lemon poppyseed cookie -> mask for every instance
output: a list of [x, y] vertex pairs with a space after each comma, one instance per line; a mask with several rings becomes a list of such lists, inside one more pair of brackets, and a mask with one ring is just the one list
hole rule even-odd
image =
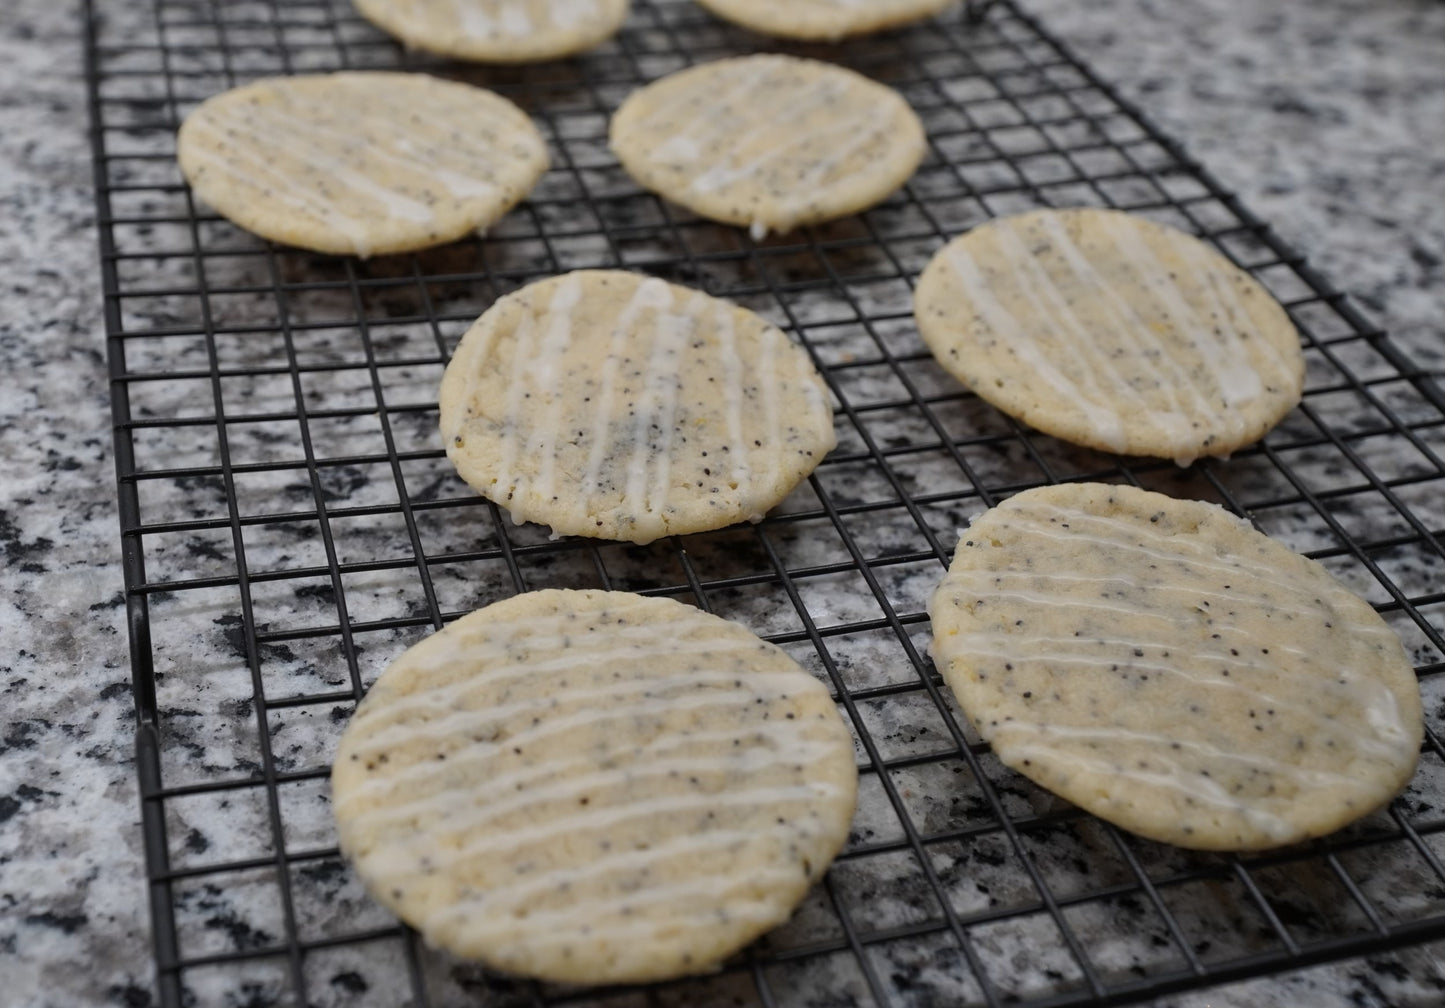
[[629, 95], [615, 114], [610, 125], [610, 145], [627, 172], [641, 185], [712, 220], [750, 227], [754, 238], [854, 213], [880, 201], [910, 178], [925, 153], [926, 141], [920, 120], [898, 93], [857, 73], [832, 64], [782, 55], [758, 54], [715, 61], [670, 74]]
[[700, 4], [718, 16], [744, 27], [769, 35], [808, 40], [833, 40], [848, 36], [870, 33], [921, 19], [952, 6], [957, 0], [792, 0], [788, 3], [780, 3], [775, 0], [699, 0]]
[[406, 251], [449, 242], [496, 221], [531, 189], [547, 166], [546, 144], [529, 118], [510, 101], [482, 89], [418, 74], [379, 72], [344, 72], [268, 79], [234, 89], [203, 102], [185, 120], [177, 138], [180, 167], [199, 198], [238, 225], [268, 239], [321, 252], [364, 256]]
[[578, 271], [531, 284], [496, 301], [464, 335], [444, 374], [440, 392], [440, 429], [449, 456], [468, 485], [511, 512], [515, 520], [547, 523], [555, 532], [645, 543], [662, 536], [715, 529], [746, 519], [756, 521], [803, 479], [835, 444], [829, 395], [806, 352], [758, 315], [701, 292], [624, 271]]
[[1372, 608], [1335, 581], [1322, 566], [1287, 549], [1215, 505], [1119, 486], [1080, 484], [1026, 490], [974, 520], [930, 603], [936, 664], [967, 715], [1004, 763], [1073, 803], [1132, 832], [1182, 847], [1213, 850], [1262, 850], [1325, 835], [1378, 808], [1399, 791], [1413, 774], [1422, 738], [1422, 708], [1415, 675], [1400, 642]]
[[628, 13], [629, 0], [354, 0], [355, 7], [368, 21], [412, 47], [460, 59], [497, 63], [515, 63], [548, 60], [580, 52], [603, 42], [617, 31]]
[[983, 224], [947, 244], [925, 268], [915, 291], [915, 315], [922, 336], [941, 365], [990, 404], [1048, 434], [1095, 449], [1170, 458], [1184, 466], [1200, 456], [1223, 456], [1260, 438], [1300, 401], [1305, 370], [1299, 337], [1283, 308], [1252, 278], [1196, 238], [1137, 216], [1108, 209], [1037, 210]]
[[331, 775], [341, 848], [375, 896], [436, 946], [511, 974], [575, 983], [642, 982], [707, 971], [757, 936], [784, 921], [846, 841], [858, 784], [851, 738], [826, 688], [779, 649], [739, 626], [674, 601], [617, 592], [546, 590], [516, 597], [471, 613], [408, 650], [379, 677], [342, 735]]

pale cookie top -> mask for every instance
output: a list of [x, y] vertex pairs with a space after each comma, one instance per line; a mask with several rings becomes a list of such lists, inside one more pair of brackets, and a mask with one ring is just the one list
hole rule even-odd
[[922, 19], [952, 6], [957, 0], [784, 0], [699, 0], [700, 4], [720, 17], [756, 31], [775, 36], [815, 40], [833, 40], [848, 36], [868, 33]]
[[449, 456], [466, 482], [521, 521], [547, 523], [555, 532], [645, 543], [659, 537], [718, 528], [746, 519], [756, 521], [801, 481], [836, 444], [828, 389], [805, 352], [774, 326], [748, 310], [697, 291], [623, 271], [578, 271], [532, 284], [500, 299], [465, 333], [443, 377], [440, 393], [440, 429]]
[[418, 74], [379, 72], [344, 72], [320, 75], [273, 78], [240, 87], [208, 99], [187, 116], [177, 137], [180, 167], [199, 198], [233, 222], [268, 239], [321, 252], [366, 256], [411, 250], [449, 242], [494, 222], [528, 193], [547, 166], [546, 146], [531, 120], [511, 102], [489, 91]]
[[512, 974], [579, 983], [642, 982], [707, 971], [755, 937], [784, 921], [846, 841], [858, 784], [852, 740], [827, 689], [780, 650], [739, 626], [677, 602], [617, 592], [546, 590], [516, 597], [472, 613], [411, 648], [380, 675], [343, 734], [333, 766], [332, 793], [342, 849], [377, 898], [439, 947]]
[[760, 54], [715, 61], [670, 74], [629, 95], [615, 114], [610, 125], [610, 144], [626, 171], [643, 186], [712, 220], [750, 227], [755, 238], [854, 213], [880, 201], [910, 178], [926, 151], [923, 127], [905, 100], [891, 89], [836, 65], [782, 55]]
[[462, 59], [494, 63], [515, 63], [548, 60], [576, 53], [600, 44], [616, 32], [627, 15], [630, 0], [353, 0], [355, 7], [370, 22], [414, 48]]
[[1422, 708], [1415, 676], [1400, 642], [1373, 609], [1336, 582], [1321, 565], [1291, 552], [1217, 506], [1120, 486], [1081, 484], [1026, 490], [983, 514], [966, 531], [950, 569], [931, 600], [935, 662], [966, 713], [1005, 764], [1099, 817], [1147, 837], [1195, 849], [1242, 850], [1271, 848], [1327, 834], [1387, 803], [1412, 776], [1422, 739]]
[[1036, 210], [983, 224], [948, 243], [925, 268], [915, 291], [915, 315], [925, 341], [943, 366], [984, 400], [1046, 433], [1099, 450], [1170, 458], [1184, 466], [1200, 456], [1223, 456], [1260, 438], [1300, 401], [1305, 367], [1297, 333], [1282, 307], [1252, 278], [1193, 236], [1111, 209]]

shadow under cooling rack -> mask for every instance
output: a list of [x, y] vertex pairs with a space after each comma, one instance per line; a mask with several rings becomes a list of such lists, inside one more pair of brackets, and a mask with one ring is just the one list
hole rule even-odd
[[[579, 58], [529, 68], [466, 68], [405, 53], [338, 0], [119, 0], [86, 3], [88, 64], [126, 590], [140, 726], [137, 759], [161, 1005], [1030, 1005], [1117, 1004], [1445, 939], [1445, 755], [1438, 736], [1445, 605], [1440, 499], [1445, 499], [1445, 396], [1189, 157], [1010, 1], [837, 46], [781, 45], [723, 25], [692, 3], [638, 0], [618, 38]], [[781, 645], [832, 687], [858, 741], [860, 804], [846, 851], [793, 918], [712, 976], [636, 989], [581, 991], [499, 979], [432, 953], [368, 899], [338, 854], [327, 799], [328, 754], [363, 689], [401, 649], [460, 614], [525, 589], [600, 586], [674, 597], [743, 623]], [[1115, 481], [1221, 503], [1327, 568], [1379, 609], [1413, 654], [1432, 715], [1417, 777], [1393, 805], [1335, 836], [1296, 849], [1248, 857], [1195, 854], [1136, 839], [1060, 803], [999, 764], [970, 730], [928, 663], [925, 603], [967, 521], [995, 501], [1030, 485], [1084, 479]], [[499, 294], [570, 268], [622, 266], [700, 287], [762, 312], [805, 345], [833, 390], [840, 447], [764, 522], [639, 546], [566, 539], [511, 522], [459, 482], [436, 441], [436, 384], [459, 334]], [[1308, 373], [1305, 402], [1257, 447], [1187, 468], [1076, 449], [1021, 427], [965, 392], [931, 361], [911, 323], [911, 287], [930, 256], [950, 237], [993, 216], [1046, 204], [1126, 208], [1201, 236], [1260, 279], [1288, 308], [1303, 334]], [[205, 97], [260, 76], [336, 68], [421, 69], [491, 87], [523, 105], [549, 139], [553, 166], [532, 196], [485, 236], [422, 253], [359, 262], [262, 243], [194, 202], [174, 163], [174, 129]], [[767, 241], [692, 217], [633, 185], [606, 148], [607, 116], [634, 87], [689, 64], [764, 46], [834, 60], [898, 88], [926, 123], [931, 149], [914, 179], [880, 206], [852, 218]]]

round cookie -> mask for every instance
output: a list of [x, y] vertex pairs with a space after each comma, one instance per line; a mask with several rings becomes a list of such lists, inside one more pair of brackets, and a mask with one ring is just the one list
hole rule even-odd
[[1090, 208], [1034, 211], [985, 223], [948, 243], [924, 269], [915, 292], [915, 316], [923, 338], [941, 365], [990, 404], [1046, 433], [1097, 450], [1170, 458], [1184, 466], [1201, 456], [1223, 456], [1260, 438], [1300, 401], [1305, 367], [1297, 333], [1282, 307], [1252, 278], [1194, 237], [1127, 213]]
[[974, 520], [930, 603], [934, 661], [967, 715], [1005, 764], [1066, 799], [1134, 833], [1192, 849], [1263, 850], [1327, 834], [1385, 804], [1411, 778], [1424, 731], [1417, 681], [1400, 642], [1374, 610], [1335, 581], [1321, 565], [1292, 552], [1217, 506], [1116, 485], [1076, 484], [1025, 490]]
[[418, 74], [382, 72], [343, 72], [262, 80], [209, 98], [188, 115], [179, 130], [177, 154], [182, 172], [201, 200], [235, 223], [267, 239], [320, 252], [365, 256], [407, 251], [449, 242], [494, 222], [529, 192], [548, 164], [545, 142], [529, 118], [510, 101], [482, 89]]
[[628, 173], [641, 185], [712, 220], [749, 227], [754, 238], [858, 212], [882, 200], [912, 176], [927, 148], [920, 119], [894, 90], [834, 64], [774, 54], [757, 54], [714, 61], [671, 74], [630, 94], [610, 121], [610, 146]]
[[344, 732], [335, 757], [331, 787], [341, 846], [374, 896], [438, 947], [514, 975], [586, 984], [643, 982], [708, 971], [754, 938], [785, 920], [846, 841], [858, 786], [852, 740], [826, 688], [779, 649], [735, 624], [671, 600], [616, 592], [548, 590], [522, 595], [471, 613], [408, 650], [380, 675]]
[[548, 60], [574, 54], [600, 44], [616, 32], [627, 15], [630, 0], [353, 0], [355, 7], [367, 20], [411, 47], [459, 59], [496, 63], [518, 63]]
[[701, 5], [718, 16], [739, 25], [764, 34], [804, 40], [836, 40], [844, 37], [870, 33], [922, 19], [952, 6], [957, 0], [792, 0], [786, 4], [773, 0], [697, 0]]
[[522, 521], [545, 523], [556, 533], [647, 543], [662, 536], [719, 528], [743, 520], [757, 521], [799, 483], [836, 444], [828, 390], [805, 352], [774, 326], [743, 308], [694, 290], [624, 271], [579, 271], [533, 283], [496, 301], [464, 335], [445, 372], [440, 391], [440, 430], [449, 456], [465, 482]]

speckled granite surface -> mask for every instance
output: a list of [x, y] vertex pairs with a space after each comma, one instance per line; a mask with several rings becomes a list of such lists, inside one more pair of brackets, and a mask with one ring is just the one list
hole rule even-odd
[[[14, 0], [0, 27], [0, 250], [5, 311], [0, 317], [0, 549], [0, 639], [0, 959], [1, 1001], [26, 1006], [153, 1004], [134, 769], [133, 736], [89, 162], [77, 11], [72, 3]], [[1445, 268], [1445, 76], [1445, 4], [1351, 0], [1265, 5], [1229, 0], [1182, 5], [1149, 0], [1031, 0], [1028, 6], [1209, 166], [1431, 368], [1442, 367], [1441, 275]], [[155, 645], [172, 745], [163, 756], [167, 784], [213, 780], [254, 770], [256, 725], [248, 683], [221, 675], [235, 664], [235, 626], [166, 611], [176, 628]], [[1438, 944], [1162, 1000], [1161, 1005], [1439, 1005], [1445, 996]], [[180, 885], [178, 929], [188, 955], [267, 945], [279, 934], [272, 882], [260, 871]], [[275, 837], [213, 825], [258, 798], [254, 789], [172, 803], [172, 858], [181, 867], [267, 855]], [[838, 882], [855, 926], [908, 927], [928, 914], [905, 854], [843, 865]], [[926, 940], [881, 949], [874, 965], [886, 989], [908, 1003], [942, 1003], [976, 993], [957, 951]], [[302, 861], [293, 879], [296, 924], [306, 935], [387, 925], [332, 859]], [[311, 957], [309, 996], [313, 1004], [396, 1004], [385, 977], [405, 972], [393, 944]], [[980, 929], [975, 952], [990, 969], [1018, 975], [1021, 987], [1068, 979], [1074, 967], [1044, 915], [1015, 928]], [[369, 635], [345, 663], [296, 642], [272, 646], [260, 664], [292, 690], [321, 693], [368, 674], [411, 632]], [[1029, 888], [1006, 852], [986, 844], [938, 846], [932, 870], [965, 913]], [[862, 712], [888, 756], [928, 751], [947, 739], [940, 721], [913, 693], [873, 700]], [[867, 1003], [868, 988], [850, 955], [769, 974], [774, 994], [804, 1003]], [[1235, 892], [1175, 909], [1205, 959], [1241, 948], [1257, 922]], [[326, 709], [276, 714], [274, 760], [283, 771], [315, 767], [336, 727]], [[913, 820], [925, 830], [983, 813], [938, 800], [956, 767], [930, 762], [894, 780]], [[1069, 865], [1086, 864], [1095, 885], [1124, 870], [1105, 838], [1081, 826], [1054, 840], [1040, 862], [1067, 888]], [[285, 969], [270, 963], [236, 974], [200, 969], [190, 978], [198, 1004], [264, 1004]], [[331, 842], [320, 780], [302, 781], [285, 789], [287, 850], [323, 849]], [[1108, 939], [1112, 921], [1148, 913], [1125, 904], [1091, 907], [1075, 921], [1100, 966], [1123, 971], [1159, 965]], [[199, 542], [152, 540], [153, 576], [202, 576], [226, 568], [225, 537]], [[1440, 908], [1427, 872], [1405, 868], [1372, 874], [1366, 857], [1347, 865], [1387, 906]], [[885, 633], [832, 648], [851, 687], [884, 685], [899, 662]], [[716, 607], [766, 633], [796, 631], [786, 597], [742, 588], [716, 596]], [[280, 525], [255, 527], [247, 553], [255, 569], [316, 563], [317, 543]], [[1287, 914], [1307, 937], [1349, 923], [1320, 879], [1300, 878]], [[810, 611], [834, 622], [877, 617], [874, 601], [823, 578], [805, 583]], [[378, 571], [347, 584], [353, 619], [384, 617], [413, 582]], [[777, 546], [794, 566], [848, 559], [840, 543], [803, 529], [778, 533]], [[335, 605], [320, 586], [299, 597], [260, 598], [275, 626], [304, 625]], [[772, 942], [786, 948], [835, 937], [836, 922], [820, 895]], [[888, 843], [899, 830], [872, 783], [854, 828], [857, 843]], [[880, 567], [883, 591], [902, 608], [918, 607], [929, 566]], [[439, 567], [435, 581], [444, 611], [481, 603], [473, 571]], [[657, 555], [621, 549], [607, 553], [610, 569], [631, 586], [680, 575], [649, 570]], [[367, 528], [341, 543], [358, 557], [405, 555], [396, 528]], [[328, 472], [327, 494], [365, 504], [379, 484], [345, 468]], [[857, 541], [877, 555], [921, 546], [887, 524], [857, 530]], [[1442, 525], [1439, 482], [1400, 491], [1433, 528]], [[341, 451], [367, 450], [377, 432], [361, 420], [327, 432]], [[157, 412], [195, 408], [195, 389], [176, 382], [148, 401]], [[1419, 808], [1439, 800], [1439, 764], [1425, 768], [1404, 800]], [[837, 494], [867, 497], [866, 477], [841, 466], [823, 477]], [[468, 1003], [469, 975], [424, 963], [444, 978], [443, 1003]], [[1441, 588], [1439, 571], [1389, 570], [1413, 594]], [[1261, 521], [1300, 549], [1322, 545], [1282, 516]], [[588, 578], [581, 558], [537, 570], [550, 584]], [[322, 362], [353, 352], [340, 334], [302, 347]], [[695, 547], [700, 570], [739, 546], [725, 535]], [[1381, 534], [1389, 515], [1341, 515], [1356, 535]], [[425, 367], [395, 372], [400, 388], [423, 390], [435, 377]], [[745, 973], [711, 987], [713, 1002], [752, 990]], [[206, 445], [157, 442], [155, 450], [203, 460]], [[185, 309], [156, 302], [130, 316], [139, 325]], [[233, 393], [259, 410], [277, 391], [259, 385]], [[687, 984], [663, 997], [668, 1005], [705, 1003]], [[241, 320], [261, 309], [239, 297], [218, 308]], [[105, 9], [123, 23], [139, 0], [110, 0]], [[1004, 798], [1026, 811], [1039, 794], [1005, 789]], [[1409, 463], [1384, 454], [1370, 464], [1396, 474]], [[1419, 661], [1439, 660], [1415, 635], [1409, 642]], [[406, 333], [380, 349], [408, 358]], [[939, 536], [968, 515], [940, 513]], [[459, 547], [442, 528], [429, 548]], [[254, 488], [259, 496], [291, 493], [284, 485]], [[852, 352], [844, 334], [823, 353]], [[264, 462], [267, 440], [244, 442]], [[425, 443], [420, 424], [398, 434]], [[1423, 434], [1440, 452], [1440, 429]], [[931, 478], [922, 464], [907, 479]]]

